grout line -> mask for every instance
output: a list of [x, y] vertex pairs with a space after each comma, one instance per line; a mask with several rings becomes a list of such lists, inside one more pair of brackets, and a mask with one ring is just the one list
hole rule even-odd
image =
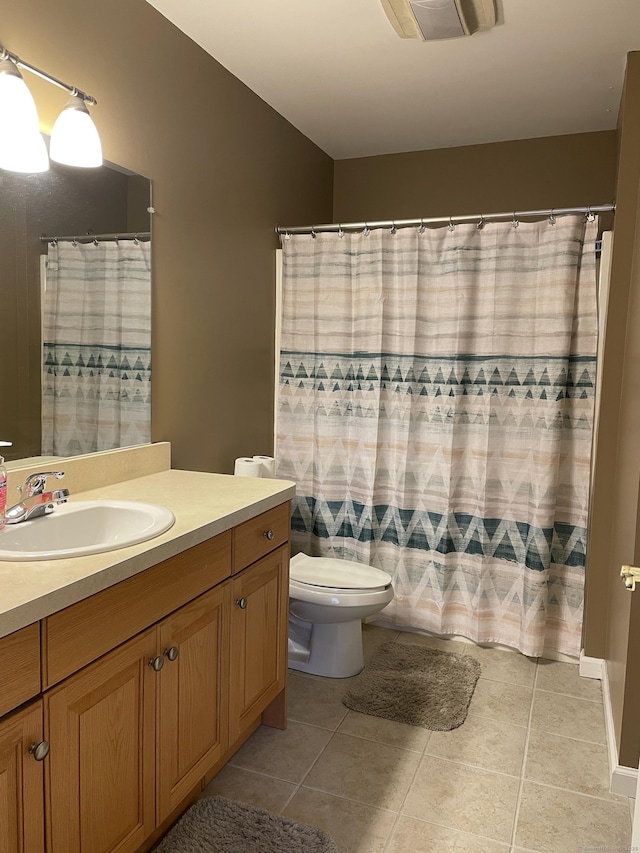
[[303, 785], [305, 781], [333, 739], [336, 733], [335, 730], [325, 745], [313, 761], [299, 783], [286, 802], [281, 811], [282, 814]]
[[526, 764], [531, 731], [531, 724], [533, 712], [536, 684], [538, 679], [539, 664], [537, 662], [534, 677], [532, 701], [529, 712], [527, 731], [520, 773], [520, 779], [519, 783], [510, 844], [510, 847], [514, 847], [515, 843], [524, 781], [524, 775]]
[[538, 692], [567, 697], [567, 698], [571, 698], [576, 700], [588, 702], [596, 704], [602, 704], [602, 697], [595, 699], [589, 699], [581, 696], [577, 696], [573, 694], [550, 690], [543, 688], [537, 688]]
[[[579, 797], [583, 797], [615, 805], [624, 805], [626, 808], [626, 804], [618, 802], [618, 800], [629, 800], [625, 795], [618, 795], [614, 794], [609, 797], [599, 796], [594, 794], [590, 794], [570, 788], [566, 788], [548, 783], [532, 779], [523, 779], [523, 781], [542, 787], [557, 791], [573, 794]], [[619, 799], [612, 799], [612, 797], [617, 798]]]
[[402, 810], [416, 778], [421, 765], [426, 747], [427, 740], [423, 749], [423, 753], [419, 759], [404, 796], [400, 804], [394, 821], [383, 849], [382, 853], [387, 853], [396, 829], [402, 815]]

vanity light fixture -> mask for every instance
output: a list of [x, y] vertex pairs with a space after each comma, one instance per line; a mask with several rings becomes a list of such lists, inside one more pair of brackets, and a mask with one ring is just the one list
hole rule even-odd
[[46, 171], [50, 167], [44, 140], [40, 133], [38, 115], [34, 100], [15, 62], [9, 56], [0, 60], [0, 145], [0, 168], [18, 172], [33, 173]]
[[39, 130], [39, 122], [35, 103], [20, 73], [20, 67], [69, 92], [71, 96], [52, 128], [50, 152], [51, 159], [67, 165], [83, 167], [97, 167], [103, 163], [100, 139], [86, 105], [97, 105], [96, 99], [26, 62], [0, 46], [0, 168], [27, 173], [45, 171], [50, 167], [44, 141]]
[[50, 156], [52, 160], [67, 165], [83, 167], [99, 167], [103, 162], [101, 142], [98, 132], [90, 116], [84, 99], [76, 95], [72, 95], [56, 120], [52, 129], [50, 147]]

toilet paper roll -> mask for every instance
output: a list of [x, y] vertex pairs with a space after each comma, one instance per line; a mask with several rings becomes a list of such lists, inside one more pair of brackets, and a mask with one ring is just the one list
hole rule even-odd
[[261, 476], [265, 478], [275, 478], [275, 458], [268, 456], [254, 455], [252, 460], [257, 461], [261, 464], [262, 472]]
[[260, 462], [250, 457], [240, 457], [235, 460], [234, 473], [235, 476], [246, 477], [261, 477], [262, 473], [262, 466]]

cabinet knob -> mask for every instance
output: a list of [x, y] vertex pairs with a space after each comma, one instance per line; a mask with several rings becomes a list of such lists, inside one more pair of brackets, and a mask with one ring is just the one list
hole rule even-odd
[[179, 655], [179, 648], [176, 646], [172, 646], [164, 650], [163, 655], [171, 662], [175, 661]]
[[237, 600], [236, 603], [240, 608], [241, 609], [246, 609], [247, 605], [247, 599], [243, 597]]
[[28, 751], [33, 756], [36, 761], [43, 761], [49, 753], [50, 749], [50, 744], [45, 740], [38, 743], [32, 743]]
[[264, 531], [263, 530], [263, 535], [266, 539], [270, 541], [274, 539], [275, 535], [275, 534], [273, 529], [269, 529]]
[[163, 668], [164, 664], [164, 656], [156, 656], [158, 657], [152, 658], [148, 661], [148, 665], [156, 672], [159, 672]]

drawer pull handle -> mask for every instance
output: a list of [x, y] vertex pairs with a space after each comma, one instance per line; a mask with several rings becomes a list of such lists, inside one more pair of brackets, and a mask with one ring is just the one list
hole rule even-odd
[[275, 538], [275, 534], [273, 529], [268, 529], [263, 532], [263, 536], [268, 540], [271, 541]]
[[179, 648], [176, 646], [172, 646], [164, 650], [163, 655], [171, 662], [175, 661], [179, 655]]
[[164, 664], [164, 656], [156, 656], [158, 657], [152, 658], [148, 661], [148, 665], [156, 672], [159, 672], [163, 668]]
[[243, 598], [238, 599], [236, 603], [240, 608], [241, 609], [246, 609], [247, 605], [247, 599], [243, 597]]
[[36, 761], [43, 761], [49, 753], [50, 749], [50, 744], [45, 740], [38, 743], [32, 743], [29, 749], [29, 753], [33, 756]]

